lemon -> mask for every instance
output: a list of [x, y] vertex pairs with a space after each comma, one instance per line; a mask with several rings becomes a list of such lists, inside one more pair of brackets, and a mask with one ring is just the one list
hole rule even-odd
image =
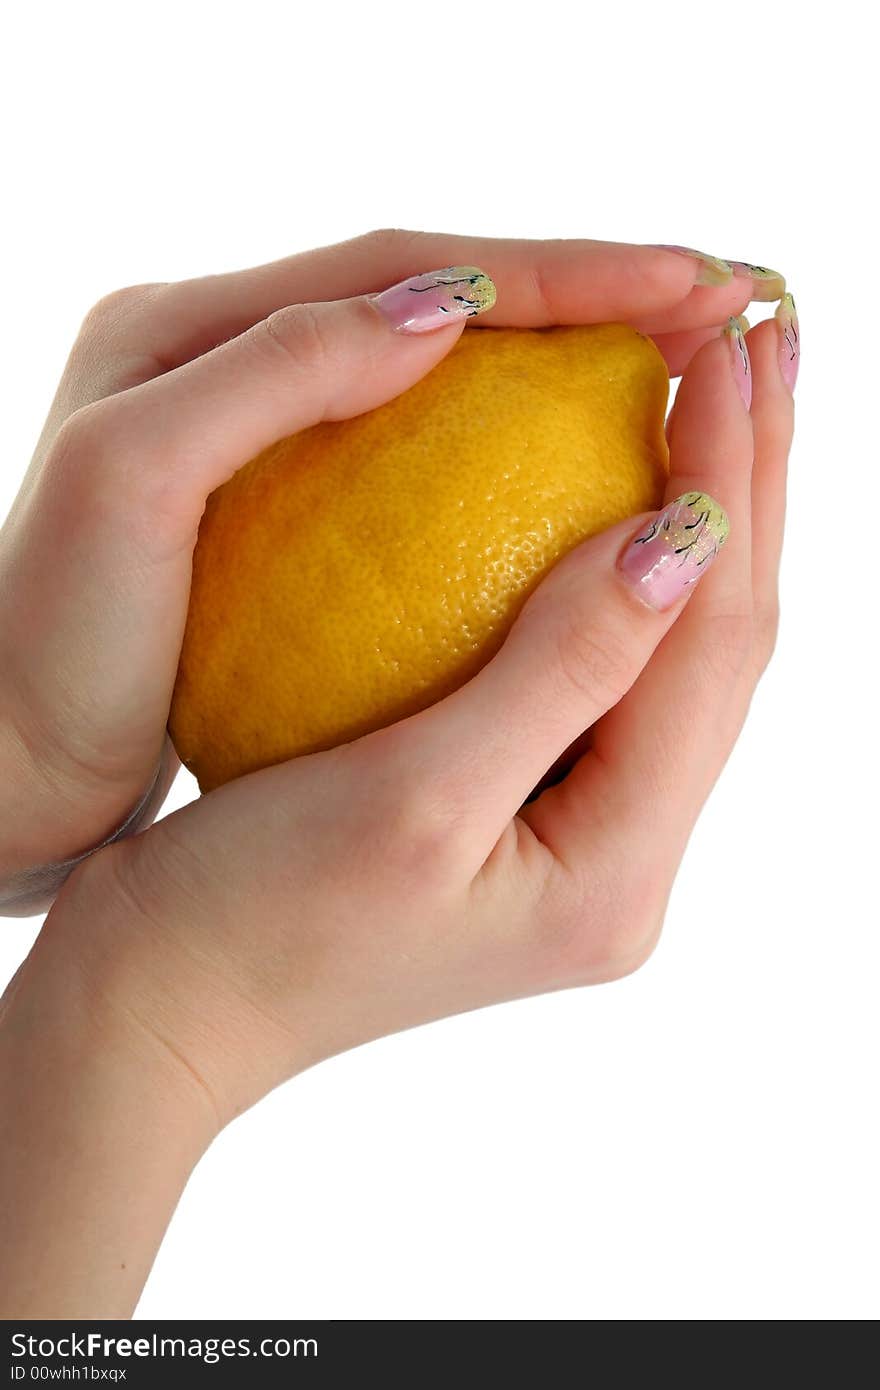
[[468, 329], [446, 358], [404, 395], [355, 419], [321, 424], [274, 444], [244, 466], [208, 499], [194, 555], [191, 597], [169, 725], [178, 754], [205, 791], [262, 766], [340, 744], [422, 709], [463, 684], [495, 653], [527, 596], [558, 559], [577, 543], [628, 516], [659, 504], [669, 465], [664, 426], [668, 373], [656, 345], [630, 327], [614, 324], [539, 330]]

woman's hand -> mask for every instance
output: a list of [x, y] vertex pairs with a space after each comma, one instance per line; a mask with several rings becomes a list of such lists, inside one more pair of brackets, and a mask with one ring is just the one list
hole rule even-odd
[[[10, 1137], [0, 1150], [6, 1291], [0, 1291], [2, 1316], [125, 1316], [132, 1308], [189, 1170], [219, 1128], [289, 1075], [369, 1038], [501, 999], [612, 979], [634, 969], [651, 952], [690, 828], [733, 743], [773, 643], [797, 327], [789, 306], [747, 335], [698, 325], [702, 296], [748, 295], [734, 282], [680, 296], [661, 341], [672, 366], [689, 361], [670, 422], [671, 472], [666, 507], [577, 546], [529, 598], [504, 645], [476, 678], [429, 710], [337, 749], [251, 774], [86, 859], [73, 871], [0, 1008], [0, 1104]], [[121, 591], [141, 628], [163, 620], [167, 642], [182, 629], [186, 580], [201, 498], [264, 442], [322, 418], [342, 417], [401, 391], [456, 341], [456, 327], [397, 333], [403, 292], [374, 303], [360, 298], [295, 307], [150, 384], [130, 388], [100, 405], [84, 526], [93, 550], [112, 544], [121, 577], [109, 593], [89, 588], [88, 545], [58, 551], [57, 568], [82, 583], [90, 658], [104, 680], [128, 680], [99, 650], [100, 633], [138, 663], [138, 633], [100, 618]], [[570, 307], [576, 284], [567, 247], [543, 247], [539, 283], [520, 261], [510, 280], [516, 322], [589, 317], [589, 293], [604, 296], [595, 317], [616, 317], [601, 278]], [[114, 499], [113, 460], [142, 499], [125, 548], [102, 535], [96, 498]], [[153, 663], [137, 668], [162, 720], [175, 664], [146, 631]], [[690, 256], [603, 247], [601, 254], [629, 267], [645, 255], [644, 283], [666, 262], [695, 274]], [[64, 534], [48, 490], [40, 508], [23, 499], [21, 535]], [[468, 242], [466, 261], [488, 264], [499, 283], [499, 323], [507, 287], [504, 243], [480, 257]], [[565, 779], [527, 798], [574, 745], [579, 754]], [[76, 483], [73, 447], [57, 461], [58, 488]], [[124, 441], [147, 438], [151, 447], [132, 471]], [[79, 644], [56, 653], [69, 688]], [[136, 717], [138, 691], [114, 685]], [[57, 625], [70, 588], [53, 590]], [[31, 640], [62, 639], [59, 625]], [[88, 718], [102, 705], [97, 681]], [[107, 738], [117, 728], [106, 702]], [[161, 700], [151, 678], [164, 671]], [[157, 538], [144, 517], [161, 518]]]
[[89, 314], [69, 361], [24, 485], [0, 537], [0, 834], [0, 911], [33, 913], [48, 905], [75, 857], [99, 845], [123, 825], [130, 831], [150, 823], [178, 768], [164, 731], [187, 608], [191, 557], [206, 496], [262, 447], [319, 419], [342, 418], [374, 407], [409, 387], [450, 350], [464, 319], [425, 334], [373, 334], [365, 296], [434, 265], [478, 265], [496, 281], [500, 298], [486, 322], [527, 326], [617, 320], [632, 322], [655, 337], [674, 374], [751, 298], [775, 298], [784, 286], [774, 273], [669, 249], [590, 242], [512, 242], [401, 232], [383, 232], [252, 270], [177, 284], [141, 286], [112, 295]]
[[[676, 404], [666, 510], [611, 528], [566, 555], [529, 599], [499, 654], [461, 690], [411, 718], [347, 745], [273, 767], [228, 784], [88, 861], [73, 875], [56, 908], [74, 957], [68, 963], [101, 1009], [111, 1006], [184, 1060], [221, 1125], [301, 1067], [381, 1034], [514, 996], [613, 979], [639, 966], [657, 939], [672, 882], [698, 812], [732, 746], [774, 642], [786, 464], [793, 419], [793, 399], [780, 370], [778, 324], [768, 320], [748, 334], [752, 409], [743, 402], [739, 337], [726, 334], [701, 348], [684, 377]], [[592, 743], [563, 780], [525, 805], [546, 772], [588, 727]], [[352, 342], [352, 329], [320, 310], [320, 338], [331, 358]]]

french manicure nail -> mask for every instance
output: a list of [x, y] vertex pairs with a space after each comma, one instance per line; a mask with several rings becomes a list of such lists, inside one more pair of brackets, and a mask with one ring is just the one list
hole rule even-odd
[[631, 540], [621, 555], [619, 567], [626, 580], [633, 585], [639, 597], [652, 608], [662, 611], [676, 603], [707, 571], [729, 534], [729, 523], [726, 513], [711, 497], [701, 492], [688, 492], [673, 501]]
[[800, 358], [800, 339], [799, 322], [794, 297], [786, 292], [775, 312], [775, 317], [780, 333], [778, 356], [781, 374], [790, 391], [793, 392], [797, 378]]
[[748, 323], [744, 316], [730, 318], [723, 334], [729, 343], [734, 380], [747, 410], [750, 409], [752, 398], [752, 370], [743, 325], [748, 329]]
[[456, 266], [417, 275], [367, 298], [386, 317], [395, 330], [410, 333], [430, 332], [458, 319], [477, 315], [491, 308], [496, 299], [496, 288], [491, 278], [477, 268]]
[[663, 249], [693, 258], [700, 262], [700, 266], [695, 283], [699, 285], [716, 286], [729, 283], [733, 276], [733, 269], [727, 261], [685, 246], [658, 244], [656, 249]]
[[728, 261], [735, 277], [751, 279], [751, 300], [757, 302], [767, 302], [779, 299], [785, 293], [785, 277], [780, 273], [764, 266], [733, 260]]

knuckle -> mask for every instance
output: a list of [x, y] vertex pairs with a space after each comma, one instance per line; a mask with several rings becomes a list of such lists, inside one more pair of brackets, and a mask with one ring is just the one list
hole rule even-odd
[[153, 554], [157, 549], [157, 536], [162, 535], [169, 546], [177, 546], [181, 526], [187, 533], [193, 506], [187, 504], [187, 483], [180, 471], [168, 468], [152, 457], [142, 441], [126, 437], [124, 406], [120, 407], [118, 398], [110, 397], [82, 406], [63, 422], [48, 453], [43, 470], [44, 483], [67, 515], [94, 534], [104, 528], [121, 543], [130, 544], [137, 552]]
[[572, 868], [559, 866], [550, 900], [550, 930], [547, 939], [552, 957], [551, 969], [569, 985], [588, 985], [610, 982], [635, 972], [649, 960], [659, 940], [665, 915], [668, 892], [660, 873], [633, 869], [630, 863], [618, 874], [593, 872], [589, 877]]
[[601, 628], [579, 615], [573, 615], [559, 627], [554, 653], [556, 666], [564, 686], [590, 702], [608, 707], [619, 699], [629, 686], [632, 663], [632, 658], [621, 635], [607, 628]]
[[107, 400], [99, 400], [80, 407], [65, 419], [55, 437], [49, 455], [49, 465], [66, 472], [70, 467], [79, 475], [87, 465], [103, 453], [106, 441], [109, 413]]
[[371, 785], [371, 814], [367, 823], [355, 805], [347, 837], [368, 881], [374, 881], [377, 871], [401, 885], [433, 891], [459, 882], [473, 835], [467, 810], [450, 777], [408, 761], [396, 741], [394, 725], [342, 750], [345, 764], [360, 783], [366, 773]]
[[395, 873], [406, 881], [435, 890], [458, 881], [460, 867], [464, 864], [467, 837], [463, 820], [441, 793], [422, 788], [402, 795], [391, 812], [388, 829], [393, 848], [391, 858]]
[[546, 268], [540, 261], [536, 261], [527, 271], [525, 275], [526, 286], [534, 302], [542, 323], [548, 325], [552, 325], [558, 320], [558, 310], [554, 311], [552, 302], [554, 297], [551, 291]]
[[275, 311], [252, 330], [257, 350], [274, 359], [279, 355], [301, 367], [305, 365], [319, 369], [329, 356], [329, 347], [320, 316], [310, 304], [293, 304]]
[[755, 614], [753, 609], [716, 615], [705, 626], [702, 636], [700, 660], [710, 679], [727, 684], [736, 679], [745, 671], [751, 661], [755, 643]]
[[399, 251], [408, 247], [422, 239], [426, 233], [395, 227], [382, 227], [368, 232], [358, 239], [370, 252], [378, 252]]
[[[340, 822], [347, 853], [352, 853], [365, 882], [393, 882], [401, 887], [430, 893], [460, 883], [463, 866], [472, 865], [476, 835], [468, 775], [454, 762], [426, 757], [420, 728], [404, 721], [375, 731], [351, 743], [321, 754], [327, 761], [328, 777], [340, 776], [339, 797], [347, 809]], [[362, 798], [347, 791], [351, 787], [370, 786], [369, 815], [365, 817]]]
[[778, 599], [774, 598], [763, 603], [756, 609], [754, 626], [755, 626], [754, 642], [755, 654], [760, 670], [765, 670], [775, 650], [778, 637], [780, 618], [780, 609]]
[[103, 342], [114, 339], [140, 322], [160, 291], [161, 285], [151, 283], [124, 287], [111, 292], [99, 299], [88, 311], [81, 326], [79, 341], [88, 343]]

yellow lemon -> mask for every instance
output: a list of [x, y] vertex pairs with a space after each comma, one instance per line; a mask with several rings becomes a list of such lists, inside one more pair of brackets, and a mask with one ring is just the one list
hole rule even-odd
[[669, 467], [663, 424], [669, 385], [665, 363], [653, 342], [626, 325], [603, 325], [540, 330], [468, 329], [446, 359], [401, 397], [355, 419], [321, 424], [270, 446], [209, 497], [195, 550], [190, 604], [169, 726], [178, 753], [205, 790], [259, 767], [346, 742], [426, 707], [469, 679], [497, 650], [527, 595], [560, 557], [579, 542], [633, 513], [658, 506]]

